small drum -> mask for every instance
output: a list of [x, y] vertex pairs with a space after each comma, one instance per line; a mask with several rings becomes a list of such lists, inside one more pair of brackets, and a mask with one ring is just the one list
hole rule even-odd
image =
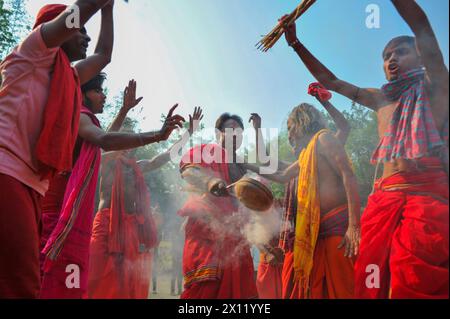
[[274, 198], [272, 192], [265, 185], [258, 181], [250, 178], [243, 178], [228, 187], [233, 187], [234, 194], [239, 200], [242, 203], [248, 208], [255, 211], [262, 212], [269, 210], [273, 204]]

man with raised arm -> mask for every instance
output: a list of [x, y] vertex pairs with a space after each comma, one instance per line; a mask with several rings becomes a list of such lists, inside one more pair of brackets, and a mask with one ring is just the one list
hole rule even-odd
[[[297, 39], [295, 25], [285, 26], [287, 42], [297, 53], [310, 72], [327, 88], [343, 95], [375, 111], [378, 115], [380, 143], [373, 156], [371, 163], [384, 166], [382, 179], [377, 181], [362, 219], [362, 234], [360, 255], [356, 264], [355, 291], [357, 298], [448, 298], [448, 183], [445, 171], [448, 167], [448, 71], [434, 33], [426, 15], [414, 0], [392, 0], [393, 5], [411, 28], [415, 37], [403, 36], [392, 39], [383, 50], [384, 69], [388, 83], [380, 89], [361, 88], [339, 79], [310, 53]], [[367, 284], [371, 267], [375, 265], [381, 281], [373, 286]]]
[[158, 243], [156, 224], [152, 215], [150, 204], [150, 194], [144, 179], [144, 174], [158, 169], [170, 161], [170, 155], [173, 147], [182, 148], [183, 144], [187, 143], [194, 132], [203, 116], [201, 108], [195, 108], [194, 113], [190, 118], [189, 129], [181, 139], [165, 152], [149, 160], [136, 160], [133, 151], [123, 152], [111, 152], [103, 154], [101, 173], [99, 210], [95, 217], [90, 246], [89, 279], [88, 297], [94, 299], [148, 299], [151, 275], [152, 257], [151, 249]]
[[[324, 120], [319, 111], [311, 105], [304, 103], [294, 109], [288, 119], [288, 139], [300, 159], [278, 174], [264, 175], [267, 179], [282, 183], [288, 183], [285, 198], [285, 210], [278, 248], [269, 247], [265, 259], [275, 266], [279, 263], [284, 263], [281, 274], [282, 286], [282, 299], [295, 299], [352, 298], [354, 290], [353, 269], [353, 257], [358, 254], [360, 204], [356, 179], [343, 146], [347, 139], [350, 129], [345, 117], [328, 101], [332, 96], [319, 83], [313, 83], [309, 89], [309, 93], [317, 98], [331, 115], [336, 124], [337, 132], [333, 134], [327, 130]], [[257, 170], [253, 165], [247, 164], [249, 170]]]
[[[100, 128], [100, 124], [95, 114], [102, 113], [105, 100], [102, 87], [105, 75], [101, 73], [82, 86], [83, 101], [78, 132], [79, 137], [74, 149], [74, 168], [70, 173], [58, 174], [51, 180], [49, 190], [42, 201], [43, 217], [43, 232], [41, 241], [42, 253], [42, 270], [43, 274], [40, 298], [49, 299], [79, 299], [87, 296], [89, 250], [94, 212], [94, 202], [100, 163], [100, 149], [109, 150], [124, 150], [166, 140], [174, 129], [181, 126], [183, 119], [180, 115], [172, 116], [177, 104], [170, 110], [162, 129], [156, 132], [148, 132], [139, 134], [120, 132], [105, 132]], [[124, 119], [121, 113], [126, 113], [141, 101], [135, 97], [136, 86], [134, 81], [130, 81], [129, 85], [125, 91], [123, 111], [119, 112], [118, 118], [114, 122], [112, 129], [117, 129]], [[79, 277], [73, 278], [73, 287], [68, 278], [72, 272]]]
[[[272, 292], [268, 289], [268, 296], [277, 296], [277, 298], [293, 298], [308, 297], [300, 294], [298, 282], [294, 280], [293, 257], [293, 251], [295, 234], [294, 227], [296, 222], [297, 206], [298, 173], [296, 172], [284, 181], [289, 183], [286, 186], [284, 202], [283, 206], [284, 210], [280, 232], [271, 242], [263, 247], [260, 267], [258, 273], [259, 287], [266, 287], [272, 289]], [[350, 132], [350, 127], [348, 122], [343, 115], [329, 100], [332, 94], [326, 90], [318, 83], [314, 83], [309, 86], [308, 93], [316, 98], [322, 105], [330, 115], [336, 126], [337, 130], [335, 134], [336, 138], [344, 145], [346, 142]], [[335, 288], [336, 294], [318, 294], [316, 290], [325, 291], [322, 286], [315, 286], [310, 296], [314, 298], [327, 297], [338, 297], [342, 298], [350, 296], [353, 290], [353, 282], [351, 274], [351, 263], [344, 260], [343, 264], [348, 267], [341, 267], [347, 270], [347, 279], [342, 281], [347, 284], [347, 290], [339, 288]], [[325, 278], [325, 282], [329, 282], [328, 288], [332, 286], [333, 280], [319, 271], [325, 271], [327, 267], [322, 265], [314, 265], [313, 269], [315, 277]], [[301, 151], [296, 145], [295, 138], [295, 134], [289, 133], [289, 140], [297, 157]], [[341, 231], [340, 236], [344, 234], [347, 227], [347, 219], [345, 215], [341, 220]], [[339, 257], [335, 262], [331, 257], [329, 263], [333, 269], [338, 268], [334, 264], [339, 264], [339, 260], [346, 258]], [[282, 170], [292, 165], [292, 163], [282, 162], [283, 166], [279, 166]], [[277, 179], [276, 176], [264, 176], [269, 179]], [[322, 225], [322, 239], [326, 231]], [[315, 252], [319, 255], [323, 253], [320, 249]], [[299, 166], [297, 162], [293, 166]], [[336, 247], [334, 249], [330, 251], [336, 251]]]
[[[39, 200], [48, 189], [48, 179], [58, 171], [70, 171], [72, 167], [72, 149], [78, 133], [78, 126], [81, 103], [80, 84], [85, 83], [104, 68], [110, 62], [113, 42], [113, 0], [79, 0], [74, 3], [77, 7], [79, 26], [66, 25], [66, 20], [73, 21], [72, 12], [64, 5], [47, 5], [39, 11], [33, 30], [0, 64], [1, 82], [0, 95], [0, 184], [2, 191], [0, 198], [0, 270], [0, 298], [36, 298], [39, 293], [40, 284], [39, 269], [39, 227], [41, 216]], [[86, 57], [86, 51], [90, 40], [83, 25], [100, 9], [102, 13], [102, 29], [94, 56]], [[71, 62], [82, 60], [72, 69]]]

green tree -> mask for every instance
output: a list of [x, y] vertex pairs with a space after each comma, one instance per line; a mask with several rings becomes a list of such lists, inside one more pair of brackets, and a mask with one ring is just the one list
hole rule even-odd
[[365, 206], [368, 198], [372, 190], [375, 171], [375, 167], [370, 163], [371, 157], [378, 144], [379, 137], [378, 132], [378, 123], [376, 113], [362, 106], [356, 105], [352, 107], [350, 112], [344, 112], [344, 114], [348, 120], [352, 129], [349, 136], [346, 146], [347, 152], [352, 161], [356, 176], [358, 180], [362, 205]]
[[0, 60], [12, 51], [12, 50], [26, 34], [30, 32], [31, 28], [31, 19], [26, 10], [26, 0], [0, 0]]

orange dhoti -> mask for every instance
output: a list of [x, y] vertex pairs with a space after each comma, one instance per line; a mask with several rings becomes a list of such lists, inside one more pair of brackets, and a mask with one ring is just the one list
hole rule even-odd
[[150, 287], [152, 259], [152, 253], [147, 249], [141, 252], [138, 231], [139, 223], [137, 214], [129, 215], [127, 213], [123, 219], [125, 249], [122, 254], [117, 254], [109, 253], [108, 246], [108, 239], [110, 220], [110, 209], [102, 209], [95, 217], [90, 250], [89, 284], [88, 297], [94, 299], [147, 299]]
[[[353, 298], [354, 292], [354, 271], [353, 260], [344, 256], [344, 249], [337, 249], [343, 238], [343, 235], [333, 235], [332, 233], [344, 232], [345, 227], [338, 227], [343, 222], [338, 219], [346, 217], [348, 207], [344, 206], [336, 209], [322, 217], [321, 226], [321, 234], [326, 234], [326, 229], [330, 229], [330, 235], [326, 236], [320, 235], [317, 241], [314, 253], [313, 266], [309, 280], [309, 290], [306, 294], [299, 281], [294, 279], [294, 256], [293, 251], [286, 251], [282, 274], [283, 290], [282, 295], [282, 299], [349, 299]], [[342, 229], [340, 232], [338, 228]]]
[[282, 299], [282, 283], [281, 279], [282, 265], [272, 265], [263, 261], [261, 261], [259, 265], [258, 270], [256, 283], [259, 299]]

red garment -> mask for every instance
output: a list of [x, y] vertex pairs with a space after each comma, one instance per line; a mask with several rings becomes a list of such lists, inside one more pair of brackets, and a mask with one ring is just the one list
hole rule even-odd
[[301, 289], [300, 282], [294, 280], [294, 256], [293, 251], [286, 251], [285, 254], [284, 262], [282, 270], [282, 299], [300, 299], [300, 293]]
[[309, 284], [310, 289], [305, 293], [299, 282], [294, 280], [293, 257], [292, 245], [288, 243], [295, 240], [295, 238], [288, 237], [290, 241], [286, 241], [285, 252], [285, 258], [282, 273], [282, 295], [283, 299], [351, 299], [354, 294], [354, 261], [344, 256], [344, 250], [337, 248], [341, 242], [348, 226], [348, 207], [346, 204], [335, 208], [325, 214], [321, 215], [318, 241], [314, 253], [313, 267], [311, 272]]
[[[79, 79], [76, 70], [72, 68], [69, 60], [65, 52], [61, 49], [59, 49], [55, 59], [47, 104], [45, 108], [43, 127], [36, 145], [36, 154], [39, 165], [40, 173], [44, 179], [51, 178], [58, 172], [67, 172], [71, 171], [73, 162], [72, 160], [73, 150], [77, 139], [81, 104], [81, 92]], [[53, 20], [68, 7], [64, 5], [47, 5], [40, 10], [34, 28], [38, 27], [41, 24]]]
[[[43, 211], [44, 230], [44, 234], [49, 236], [42, 251], [44, 257], [42, 285], [40, 297], [44, 299], [79, 299], [85, 296], [87, 292], [87, 283], [89, 256], [89, 245], [91, 236], [94, 210], [94, 202], [100, 162], [100, 148], [83, 140], [81, 151], [66, 187], [62, 207], [55, 211]], [[43, 207], [51, 207], [60, 201], [61, 193], [57, 192], [48, 194], [44, 199]], [[82, 112], [88, 115], [96, 126], [100, 126], [98, 119], [87, 108], [83, 108]], [[70, 288], [67, 284], [67, 279], [72, 280], [71, 274], [77, 277], [78, 281], [72, 281]], [[75, 274], [74, 267], [78, 269]]]
[[[425, 170], [406, 173], [399, 173], [376, 183], [376, 192], [369, 197], [369, 202], [361, 220], [362, 228], [362, 236], [359, 256], [355, 268], [355, 293], [357, 298], [412, 298], [416, 299], [429, 298], [449, 298], [449, 210], [448, 201], [449, 191], [446, 173], [441, 168], [429, 168]], [[420, 162], [428, 166], [440, 166], [439, 159], [427, 159]], [[379, 268], [379, 280], [376, 271], [375, 267]], [[375, 286], [379, 282], [379, 289]]]
[[93, 232], [91, 240], [90, 252], [89, 277], [88, 298], [93, 299], [148, 299], [152, 269], [152, 263], [153, 253], [148, 249], [145, 251], [139, 251], [140, 239], [137, 231], [140, 225], [137, 214], [124, 214], [121, 221], [123, 230], [123, 240], [125, 244], [124, 250], [119, 259], [119, 255], [109, 252], [108, 241], [110, 237], [111, 209], [104, 209], [98, 212], [94, 220]]
[[[238, 210], [232, 197], [217, 197], [207, 193], [202, 195], [192, 195], [178, 213], [181, 217], [189, 217], [185, 229], [185, 243], [183, 257], [183, 272], [185, 280], [185, 290], [181, 297], [183, 299], [248, 299], [258, 297], [254, 277], [253, 262], [248, 242], [242, 236], [238, 225], [226, 221]], [[188, 152], [183, 158], [180, 165], [182, 169], [190, 165], [196, 165], [209, 169], [212, 176], [220, 177], [228, 183], [230, 183], [225, 151], [218, 145], [209, 144], [195, 147]], [[205, 156], [216, 154], [220, 157], [208, 164], [205, 158]], [[200, 155], [197, 159], [195, 154]]]
[[332, 96], [332, 93], [325, 88], [322, 84], [316, 82], [311, 84], [310, 85], [308, 89], [308, 94], [318, 98], [320, 101], [325, 102], [330, 100]]
[[[151, 214], [150, 195], [142, 173], [135, 159], [128, 159], [124, 157], [116, 158], [115, 174], [111, 192], [111, 200], [110, 207], [99, 212], [95, 218], [90, 251], [91, 255], [88, 298], [103, 299], [147, 299], [150, 284], [152, 255], [149, 250], [156, 246], [158, 240], [155, 222]], [[125, 187], [132, 187], [135, 191], [136, 212], [128, 215], [125, 210]], [[125, 185], [123, 166], [125, 165], [133, 168], [135, 179], [135, 185]]]
[[150, 194], [141, 170], [139, 167], [135, 158], [129, 159], [125, 157], [121, 157], [116, 160], [115, 176], [111, 192], [111, 213], [110, 230], [108, 239], [109, 253], [117, 253], [121, 254], [125, 252], [125, 248], [127, 244], [124, 239], [126, 228], [122, 226], [122, 221], [126, 216], [125, 209], [124, 188], [132, 185], [124, 185], [123, 178], [123, 165], [132, 167], [135, 177], [135, 189], [136, 217], [140, 224], [137, 230], [141, 244], [150, 249], [156, 246], [158, 239], [155, 221], [151, 213], [150, 198]]
[[40, 212], [40, 195], [35, 191], [8, 175], [0, 174], [0, 206], [2, 210], [0, 214], [0, 299], [8, 299], [25, 298], [30, 299], [38, 297], [40, 286], [39, 263], [39, 245], [40, 221], [41, 217]]
[[256, 284], [258, 293], [260, 299], [282, 299], [282, 281], [281, 277], [282, 269], [282, 265], [271, 265], [261, 260], [258, 269]]

